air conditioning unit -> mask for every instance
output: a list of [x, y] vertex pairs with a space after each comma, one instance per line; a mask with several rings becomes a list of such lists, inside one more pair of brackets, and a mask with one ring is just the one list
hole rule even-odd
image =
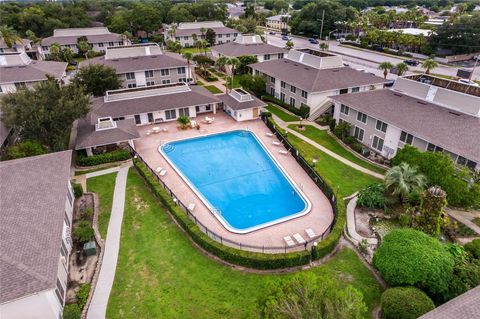
[[66, 258], [63, 256], [62, 257], [61, 255], [60, 260], [63, 264], [66, 264]]

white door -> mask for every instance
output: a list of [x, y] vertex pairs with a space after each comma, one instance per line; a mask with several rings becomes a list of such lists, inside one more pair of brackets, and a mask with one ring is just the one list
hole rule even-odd
[[141, 125], [142, 124], [146, 124], [150, 123], [148, 121], [148, 115], [146, 114], [140, 114]]

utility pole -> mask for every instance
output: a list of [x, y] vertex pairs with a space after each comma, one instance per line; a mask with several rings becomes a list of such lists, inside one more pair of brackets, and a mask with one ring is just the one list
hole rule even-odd
[[319, 39], [322, 40], [323, 33], [323, 29], [324, 21], [325, 10], [323, 10], [322, 15], [322, 19], [320, 33]]

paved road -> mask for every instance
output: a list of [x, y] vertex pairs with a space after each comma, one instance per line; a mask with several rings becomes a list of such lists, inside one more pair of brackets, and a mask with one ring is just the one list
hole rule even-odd
[[[350, 64], [352, 67], [364, 69], [368, 72], [374, 73], [383, 77], [382, 71], [378, 70], [378, 66], [381, 62], [388, 61], [394, 64], [400, 63], [405, 59], [387, 56], [371, 51], [360, 50], [342, 46], [339, 45], [339, 42], [333, 40], [329, 42], [329, 51], [343, 55], [344, 62]], [[309, 43], [307, 39], [293, 36], [291, 36], [294, 47], [303, 48], [308, 47], [318, 49], [318, 45]], [[433, 71], [436, 73], [446, 75], [456, 75], [458, 69], [452, 66], [440, 65]], [[267, 35], [267, 42], [273, 45], [283, 47], [286, 41], [282, 40], [280, 34], [274, 35]], [[477, 67], [474, 74], [473, 79], [480, 80], [480, 67]], [[424, 71], [420, 66], [415, 67], [409, 67], [411, 70]], [[388, 78], [395, 79], [396, 75], [389, 75]]]

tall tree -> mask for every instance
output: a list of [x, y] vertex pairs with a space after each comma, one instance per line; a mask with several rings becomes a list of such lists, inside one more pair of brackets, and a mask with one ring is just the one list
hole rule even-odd
[[393, 68], [393, 64], [387, 61], [388, 62], [383, 62], [379, 65], [378, 69], [383, 70], [384, 78], [386, 79], [387, 76], [389, 71]]
[[60, 45], [56, 42], [52, 44], [49, 49], [49, 58], [54, 61], [59, 61], [60, 59], [60, 55], [61, 49]]
[[425, 74], [430, 74], [430, 72], [438, 66], [438, 63], [435, 61], [431, 59], [426, 59], [422, 64], [422, 68], [425, 69]]
[[115, 69], [101, 64], [90, 64], [90, 65], [80, 68], [77, 74], [73, 78], [72, 82], [83, 89], [85, 93], [94, 95], [95, 96], [103, 96], [107, 90], [113, 90], [121, 88], [121, 82], [116, 73]]
[[6, 25], [2, 25], [1, 27], [0, 25], [0, 36], [4, 41], [7, 46], [7, 47], [11, 48], [17, 43], [21, 43], [21, 39], [13, 28]]
[[84, 36], [77, 38], [77, 46], [76, 44], [79, 54], [86, 56], [84, 57], [87, 58], [88, 58], [87, 54], [91, 47], [86, 37]]
[[216, 34], [214, 30], [210, 28], [209, 27], [206, 31], [205, 36], [206, 40], [210, 46], [214, 46], [216, 42]]
[[194, 77], [194, 73], [196, 72], [192, 71], [192, 70], [190, 65], [193, 58], [193, 54], [190, 52], [186, 52], [182, 54], [182, 57], [187, 60], [187, 64], [188, 66], [189, 72], [191, 72], [193, 80], [195, 81]]
[[68, 85], [63, 87], [54, 79], [49, 77], [47, 81], [43, 81], [36, 85], [33, 90], [29, 89], [23, 89], [13, 93], [9, 93], [2, 96], [0, 102], [2, 114], [2, 120], [5, 124], [19, 132], [21, 138], [37, 140], [54, 152], [65, 149], [68, 145], [67, 137], [68, 138], [71, 126], [74, 120], [84, 117], [89, 112], [89, 96], [84, 94], [82, 89], [74, 85]]
[[406, 63], [402, 62], [399, 62], [395, 67], [397, 70], [397, 75], [400, 76], [401, 76], [406, 73], [409, 69], [408, 65]]

